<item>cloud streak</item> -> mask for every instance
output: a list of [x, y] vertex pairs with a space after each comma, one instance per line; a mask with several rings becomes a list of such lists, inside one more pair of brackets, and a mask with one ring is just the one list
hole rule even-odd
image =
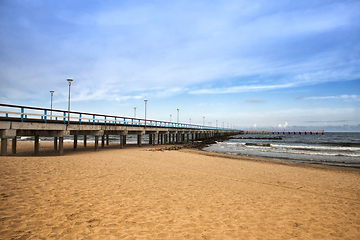
[[360, 96], [358, 95], [349, 95], [343, 94], [345, 95], [333, 96], [321, 96], [307, 97], [304, 99], [309, 100], [337, 100], [352, 101], [360, 101]]

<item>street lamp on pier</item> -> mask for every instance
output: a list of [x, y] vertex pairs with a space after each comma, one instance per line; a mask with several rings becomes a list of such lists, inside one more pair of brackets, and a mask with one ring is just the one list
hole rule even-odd
[[67, 79], [69, 86], [69, 92], [68, 107], [68, 124], [69, 126], [70, 116], [70, 94], [71, 82], [74, 80], [70, 78]]
[[147, 104], [148, 100], [144, 100], [145, 106], [145, 127], [146, 129], [146, 125], [147, 113]]
[[54, 91], [50, 91], [51, 95], [51, 109], [50, 120], [52, 120], [52, 113], [53, 101], [53, 97]]
[[136, 107], [134, 107], [134, 118], [136, 118]]
[[177, 124], [179, 128], [179, 109], [177, 109]]

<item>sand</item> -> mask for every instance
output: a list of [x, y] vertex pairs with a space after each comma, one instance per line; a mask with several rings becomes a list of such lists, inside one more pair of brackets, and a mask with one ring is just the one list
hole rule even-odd
[[41, 143], [41, 156], [37, 157], [31, 156], [33, 144], [18, 143], [20, 156], [12, 156], [0, 157], [0, 239], [360, 239], [360, 174], [358, 170], [348, 170], [344, 168], [328, 168], [299, 165], [278, 164], [260, 159], [240, 158], [233, 159], [215, 155], [211, 156], [200, 154], [198, 150], [158, 151], [150, 151], [149, 147], [128, 146], [122, 150], [113, 145], [94, 153], [90, 146], [86, 149], [81, 147], [76, 151], [71, 150], [71, 145], [65, 144], [65, 156], [53, 156], [52, 144]]

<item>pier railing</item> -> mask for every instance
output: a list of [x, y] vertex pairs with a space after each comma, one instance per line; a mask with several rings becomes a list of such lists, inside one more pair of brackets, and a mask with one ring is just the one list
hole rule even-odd
[[184, 123], [180, 123], [147, 119], [126, 117], [111, 115], [98, 114], [82, 112], [72, 111], [53, 109], [34, 107], [5, 104], [0, 104], [0, 119], [20, 121], [22, 122], [33, 121], [46, 123], [79, 124], [89, 124], [116, 125], [127, 126], [150, 127], [186, 129], [211, 130], [242, 131], [241, 130], [232, 128], [223, 128]]

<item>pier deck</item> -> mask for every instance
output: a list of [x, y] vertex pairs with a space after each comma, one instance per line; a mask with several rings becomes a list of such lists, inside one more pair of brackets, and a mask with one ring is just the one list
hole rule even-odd
[[1, 148], [1, 156], [7, 155], [7, 147], [8, 139], [12, 139], [12, 154], [16, 154], [16, 149], [17, 137], [26, 136], [34, 136], [34, 149], [35, 155], [39, 155], [39, 137], [54, 137], [54, 150], [58, 151], [59, 155], [63, 155], [63, 143], [64, 137], [74, 136], [74, 149], [76, 149], [79, 135], [84, 135], [84, 146], [86, 146], [87, 136], [90, 135], [95, 137], [95, 150], [99, 149], [99, 139], [101, 136], [101, 147], [109, 143], [109, 135], [116, 135], [120, 136], [119, 147], [122, 148], [126, 143], [126, 135], [137, 135], [137, 145], [142, 146], [142, 135], [148, 134], [149, 138], [149, 144], [155, 144], [182, 143], [200, 140], [222, 136], [235, 135], [243, 132], [238, 129], [216, 128], [207, 126], [143, 119], [79, 112], [30, 107], [4, 104], [0, 104], [0, 126]]

